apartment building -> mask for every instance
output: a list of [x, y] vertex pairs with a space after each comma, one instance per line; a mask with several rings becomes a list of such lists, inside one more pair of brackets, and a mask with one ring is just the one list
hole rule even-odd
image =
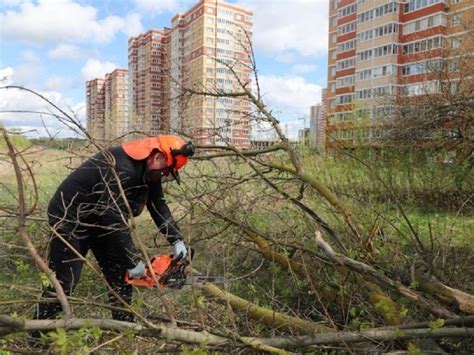
[[105, 139], [108, 141], [119, 139], [124, 136], [129, 132], [129, 118], [128, 111], [129, 107], [128, 98], [128, 69], [115, 69], [115, 70], [105, 75], [105, 117], [104, 127]]
[[326, 110], [325, 106], [327, 94], [327, 89], [323, 89], [321, 97], [321, 103], [311, 106], [310, 105], [309, 119], [310, 117], [309, 138], [309, 144], [321, 153], [325, 150], [325, 142], [326, 120]]
[[[227, 95], [242, 90], [242, 85], [250, 87], [250, 65], [249, 51], [252, 32], [252, 12], [240, 7], [217, 0], [200, 0], [197, 4], [184, 13], [177, 14], [172, 20], [171, 28], [151, 29], [144, 33], [130, 38], [128, 42], [128, 70], [118, 69], [108, 74], [105, 79], [95, 79], [87, 82], [87, 128], [98, 137], [110, 140], [131, 132], [153, 135], [168, 133], [177, 133], [191, 136], [199, 143], [221, 145], [231, 144], [240, 148], [250, 148], [251, 126], [249, 117], [251, 109], [249, 101]], [[203, 95], [204, 91], [215, 95]]]
[[117, 69], [105, 75], [105, 79], [101, 78], [97, 78], [86, 82], [86, 106], [87, 130], [92, 137], [102, 142], [107, 141], [109, 142], [118, 139], [127, 134], [130, 130], [128, 110], [129, 110], [128, 97], [128, 71], [125, 69]]
[[172, 19], [171, 27], [160, 30], [153, 30], [129, 39], [129, 77], [131, 112], [130, 118], [133, 129], [152, 135], [164, 132], [176, 132], [194, 137], [199, 143], [222, 145], [231, 144], [244, 149], [250, 146], [250, 126], [248, 116], [250, 109], [248, 102], [239, 98], [205, 96], [196, 92], [229, 93], [240, 89], [236, 75], [244, 84], [249, 82], [250, 72], [246, 64], [250, 63], [247, 52], [252, 25], [252, 13], [242, 8], [217, 0], [201, 0], [186, 12], [178, 14]]
[[105, 126], [105, 80], [97, 78], [96, 79], [90, 80], [86, 82], [86, 129], [93, 138], [98, 139], [102, 139]]
[[[390, 117], [394, 115], [396, 98], [410, 97], [435, 92], [439, 89], [439, 83], [435, 80], [436, 72], [441, 69], [445, 62], [460, 55], [451, 49], [459, 48], [472, 31], [474, 3], [467, 0], [407, 0], [403, 1], [359, 0], [330, 0], [329, 5], [328, 89], [326, 102], [327, 106], [326, 149], [368, 142], [380, 131], [377, 119]], [[460, 73], [453, 69], [454, 74], [459, 77]]]
[[[247, 53], [252, 26], [252, 13], [240, 7], [216, 0], [203, 0], [187, 11], [174, 17], [172, 23], [170, 52], [171, 56], [171, 77], [181, 78], [182, 88], [174, 88], [172, 96], [174, 99], [188, 89], [199, 91], [209, 90], [218, 93], [228, 93], [242, 90], [237, 78], [244, 84], [249, 83], [250, 73], [248, 66], [250, 60]], [[170, 116], [171, 126], [193, 136], [203, 143], [220, 145], [231, 144], [241, 148], [249, 147], [251, 130], [248, 117], [250, 109], [247, 101], [238, 98], [195, 95], [187, 95], [172, 102], [173, 111]]]
[[314, 147], [319, 151], [324, 151], [325, 133], [325, 126], [323, 108], [323, 104], [318, 104], [310, 107], [310, 119], [309, 138], [309, 142], [310, 146]]
[[144, 132], [150, 135], [155, 135], [169, 131], [168, 106], [169, 102], [167, 81], [169, 80], [166, 69], [167, 67], [167, 44], [169, 33], [169, 29], [158, 30], [154, 28], [144, 33], [129, 39], [128, 44], [128, 59], [129, 101], [130, 107], [129, 111], [130, 131]]

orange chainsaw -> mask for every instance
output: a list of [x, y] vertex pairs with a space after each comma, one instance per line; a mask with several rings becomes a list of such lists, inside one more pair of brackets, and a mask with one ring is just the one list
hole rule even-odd
[[132, 279], [127, 271], [125, 275], [125, 283], [136, 286], [153, 287], [159, 287], [161, 288], [168, 287], [180, 289], [186, 285], [193, 285], [197, 286], [209, 283], [223, 283], [228, 282], [226, 278], [220, 276], [198, 275], [191, 275], [186, 272], [186, 268], [190, 263], [186, 260], [182, 259], [181, 257], [175, 258], [171, 255], [158, 255], [150, 260], [152, 268], [151, 271], [147, 266], [146, 268], [144, 277], [139, 279]]

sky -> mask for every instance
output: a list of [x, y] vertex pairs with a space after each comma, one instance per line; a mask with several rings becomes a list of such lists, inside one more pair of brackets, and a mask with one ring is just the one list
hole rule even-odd
[[[192, 7], [198, 0], [105, 0], [99, 1], [77, 0], [0, 0], [0, 88], [9, 85], [20, 85], [39, 92], [68, 112], [72, 112], [85, 123], [85, 81], [104, 75], [116, 68], [127, 68], [128, 38], [153, 28], [170, 27], [173, 16]], [[309, 125], [309, 107], [321, 101], [321, 89], [326, 86], [327, 54], [328, 0], [227, 0], [253, 11], [253, 42], [259, 78], [265, 102], [280, 120], [290, 135], [294, 137], [305, 122]], [[68, 136], [71, 132], [54, 119], [47, 116], [0, 112], [0, 121], [7, 127], [16, 127], [31, 131], [30, 135], [44, 136], [48, 133], [59, 136]], [[46, 111], [46, 105], [39, 99], [28, 93], [12, 89], [0, 89], [0, 111], [19, 110]]]

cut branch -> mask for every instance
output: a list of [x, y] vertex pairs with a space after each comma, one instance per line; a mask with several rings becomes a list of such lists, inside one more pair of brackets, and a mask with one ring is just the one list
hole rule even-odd
[[333, 329], [319, 324], [296, 317], [294, 317], [259, 306], [237, 296], [223, 290], [213, 285], [206, 285], [202, 287], [202, 289], [206, 295], [218, 298], [229, 303], [234, 310], [244, 312], [251, 318], [273, 328], [281, 330], [303, 334], [315, 334], [320, 333], [333, 332]]
[[390, 288], [406, 298], [407, 298], [436, 316], [446, 318], [452, 318], [456, 316], [452, 312], [435, 302], [427, 299], [424, 296], [417, 292], [408, 288], [399, 282], [391, 279], [381, 273], [372, 267], [368, 265], [345, 256], [334, 252], [330, 245], [323, 240], [319, 230], [316, 234], [316, 242], [325, 255], [329, 257], [336, 265], [343, 265], [352, 270], [360, 274], [381, 286]]
[[274, 338], [260, 339], [261, 343], [271, 346], [283, 348], [302, 348], [315, 345], [324, 345], [346, 343], [344, 344], [370, 341], [374, 342], [400, 340], [408, 339], [425, 338], [463, 337], [474, 337], [474, 328], [442, 328], [434, 330], [428, 328], [426, 329], [388, 330], [373, 329], [359, 332], [341, 332], [329, 334], [320, 334], [316, 336], [275, 337]]

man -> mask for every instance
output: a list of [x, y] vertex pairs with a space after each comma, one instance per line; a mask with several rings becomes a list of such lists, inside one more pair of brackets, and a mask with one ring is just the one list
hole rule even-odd
[[[186, 257], [187, 251], [182, 239], [181, 233], [165, 201], [161, 183], [164, 178], [171, 177], [179, 181], [178, 171], [187, 163], [188, 157], [194, 155], [194, 147], [191, 142], [186, 143], [181, 137], [173, 135], [162, 135], [156, 137], [128, 142], [95, 155], [80, 166], [63, 181], [52, 198], [48, 208], [49, 224], [55, 231], [50, 242], [49, 266], [55, 273], [66, 294], [70, 296], [79, 280], [83, 264], [77, 253], [85, 257], [89, 249], [92, 251], [107, 281], [117, 294], [129, 304], [132, 299], [132, 286], [124, 283], [124, 276], [127, 271], [132, 278], [142, 278], [145, 273], [145, 264], [137, 254], [126, 222], [131, 216], [138, 216], [146, 205], [156, 225], [174, 247], [174, 256]], [[53, 319], [61, 310], [60, 303], [39, 303], [37, 310], [36, 319]], [[127, 311], [112, 310], [112, 317], [117, 320], [133, 321], [133, 315]], [[113, 294], [109, 293], [109, 301], [113, 306], [124, 307]], [[50, 287], [43, 292], [43, 297], [50, 297], [54, 290]], [[75, 248], [74, 252], [67, 244]]]

